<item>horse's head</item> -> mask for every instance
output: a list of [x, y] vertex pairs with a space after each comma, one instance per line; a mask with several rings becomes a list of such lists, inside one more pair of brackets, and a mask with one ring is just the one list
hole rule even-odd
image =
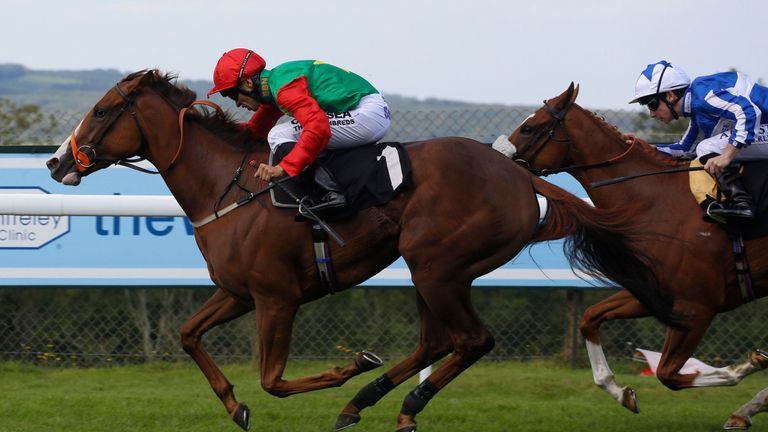
[[143, 121], [138, 113], [143, 88], [148, 84], [159, 79], [158, 71], [139, 71], [128, 76], [108, 91], [84, 117], [76, 128], [47, 162], [52, 178], [67, 185], [78, 185], [82, 177], [136, 155], [141, 155], [144, 151], [145, 136], [142, 127]]
[[509, 141], [512, 145], [511, 157], [527, 167], [542, 170], [549, 170], [561, 168], [569, 162], [570, 137], [566, 131], [565, 124], [566, 116], [569, 110], [574, 104], [580, 88], [571, 83], [567, 90], [555, 98], [545, 101], [543, 106], [524, 120], [510, 135]]

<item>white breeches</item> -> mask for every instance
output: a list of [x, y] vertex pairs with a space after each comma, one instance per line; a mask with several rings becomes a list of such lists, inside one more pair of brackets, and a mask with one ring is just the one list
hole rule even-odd
[[[382, 139], [388, 131], [390, 126], [390, 112], [387, 104], [381, 94], [373, 94], [363, 97], [355, 108], [349, 111], [341, 113], [327, 113], [331, 131], [331, 136], [327, 149], [336, 150], [374, 143]], [[268, 142], [273, 151], [281, 144], [288, 142], [297, 142], [304, 128], [296, 120], [292, 118], [288, 121], [278, 124], [269, 131]]]
[[[722, 154], [728, 143], [732, 130], [733, 122], [729, 120], [722, 120], [716, 127], [712, 137], [705, 139], [698, 143], [696, 150], [697, 158], [711, 153]], [[762, 124], [756, 137], [754, 142], [739, 151], [734, 160], [738, 161], [743, 160], [768, 159], [768, 124]]]

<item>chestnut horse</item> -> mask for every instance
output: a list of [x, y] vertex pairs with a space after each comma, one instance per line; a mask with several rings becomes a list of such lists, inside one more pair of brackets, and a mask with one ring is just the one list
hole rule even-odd
[[[640, 139], [631, 145], [626, 143], [618, 129], [575, 103], [579, 89], [572, 84], [566, 91], [550, 100], [514, 130], [506, 143], [500, 141], [493, 146], [540, 175], [564, 171], [577, 178], [597, 208], [625, 208], [624, 216], [655, 231], [659, 236], [639, 245], [656, 263], [655, 271], [666, 295], [673, 302], [676, 315], [683, 317], [683, 327], [668, 328], [657, 373], [658, 380], [671, 389], [705, 386], [734, 385], [746, 376], [768, 365], [768, 357], [760, 351], [751, 352], [746, 363], [718, 369], [714, 372], [695, 374], [680, 374], [680, 369], [694, 352], [716, 314], [730, 310], [746, 302], [768, 294], [768, 238], [763, 238], [746, 242], [754, 289], [754, 298], [744, 298], [737, 281], [731, 240], [721, 226], [702, 221], [703, 212], [692, 195], [687, 172], [644, 177], [593, 189], [593, 182], [626, 176], [689, 167], [689, 163], [662, 156], [650, 145]], [[630, 410], [638, 412], [636, 396], [631, 388], [617, 386], [600, 344], [599, 326], [607, 320], [645, 317], [653, 314], [630, 291], [622, 290], [586, 310], [579, 326], [584, 337], [596, 384]]]
[[[399, 431], [416, 430], [416, 416], [437, 392], [494, 347], [494, 340], [469, 301], [472, 281], [509, 261], [530, 243], [570, 236], [566, 242], [571, 262], [594, 274], [598, 273], [642, 294], [649, 308], [673, 321], [671, 306], [658, 294], [656, 279], [645, 256], [634, 245], [643, 235], [614, 211], [594, 209], [565, 191], [534, 176], [505, 157], [475, 141], [461, 138], [442, 138], [405, 145], [412, 162], [413, 186], [386, 205], [363, 210], [353, 219], [336, 223], [333, 228], [348, 241], [345, 247], [330, 245], [339, 286], [346, 289], [365, 281], [402, 256], [409, 267], [415, 287], [421, 334], [415, 352], [362, 389], [339, 414], [337, 430], [359, 422], [361, 409], [373, 405], [391, 389], [449, 353], [453, 355], [406, 397], [396, 423]], [[250, 134], [223, 113], [190, 108], [197, 95], [172, 81], [174, 77], [151, 70], [130, 74], [102, 97], [48, 163], [53, 179], [76, 186], [84, 176], [139, 155], [156, 166], [173, 195], [195, 226], [194, 234], [217, 291], [181, 329], [182, 348], [193, 358], [234, 421], [246, 431], [251, 423], [250, 409], [235, 398], [233, 387], [205, 350], [200, 339], [206, 331], [255, 309], [259, 346], [261, 385], [267, 392], [278, 397], [339, 386], [351, 378], [382, 363], [373, 353], [357, 353], [353, 363], [299, 379], [284, 380], [294, 320], [299, 306], [329, 294], [321, 282], [314, 261], [310, 224], [294, 222], [294, 211], [276, 207], [261, 194], [253, 202], [224, 215], [211, 216], [217, 206], [226, 207], [238, 201], [246, 191], [265, 190], [267, 185], [247, 171], [232, 188], [232, 173], [251, 169], [245, 160], [266, 161], [270, 152], [267, 144], [250, 142]], [[549, 209], [545, 223], [540, 224], [536, 192], [548, 198]]]

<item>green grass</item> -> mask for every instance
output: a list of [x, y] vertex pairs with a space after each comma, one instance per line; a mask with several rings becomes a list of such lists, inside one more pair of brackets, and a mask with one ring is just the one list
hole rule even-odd
[[[655, 378], [638, 376], [639, 363], [620, 368], [627, 373], [617, 375], [620, 384], [629, 384], [638, 392], [641, 414], [633, 415], [592, 384], [591, 370], [570, 369], [555, 362], [485, 362], [471, 368], [435, 397], [418, 418], [420, 431], [691, 431], [716, 431], [734, 410], [768, 384], [768, 375], [761, 373], [748, 378], [737, 387], [696, 389], [673, 392], [662, 386]], [[0, 363], [0, 432], [42, 431], [238, 431], [201, 374], [193, 364], [156, 364], [85, 369], [37, 367], [12, 363]], [[252, 431], [332, 431], [337, 413], [360, 388], [380, 373], [375, 371], [354, 379], [343, 387], [277, 399], [260, 390], [257, 372], [245, 365], [224, 365], [223, 371], [235, 385], [237, 398], [252, 409]], [[374, 407], [364, 411], [362, 422], [350, 431], [392, 431], [403, 397], [417, 382], [413, 380], [396, 389]], [[291, 378], [318, 372], [336, 364], [323, 361], [298, 361], [290, 363], [286, 377]], [[768, 419], [757, 417], [753, 431], [768, 430]]]

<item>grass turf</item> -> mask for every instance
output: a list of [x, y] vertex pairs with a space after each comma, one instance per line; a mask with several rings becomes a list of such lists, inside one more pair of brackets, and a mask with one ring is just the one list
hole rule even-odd
[[[626, 373], [616, 374], [620, 385], [630, 385], [638, 392], [641, 414], [631, 414], [593, 384], [590, 369], [570, 369], [554, 362], [537, 361], [533, 362], [483, 362], [468, 370], [436, 396], [418, 417], [420, 431], [590, 431], [717, 431], [733, 411], [768, 384], [768, 376], [762, 372], [750, 377], [736, 387], [697, 389], [674, 392], [663, 387], [655, 378], [638, 376], [639, 364], [622, 368]], [[198, 369], [190, 363], [154, 364], [83, 369], [38, 367], [13, 363], [0, 363], [0, 432], [49, 431], [235, 431], [240, 430], [230, 419]], [[338, 412], [360, 388], [380, 374], [378, 370], [353, 379], [343, 387], [278, 399], [262, 391], [258, 382], [258, 372], [246, 365], [225, 365], [222, 370], [236, 386], [236, 396], [252, 409], [252, 431], [332, 431]], [[392, 431], [404, 396], [417, 384], [415, 378], [394, 390], [375, 406], [364, 411], [362, 422], [350, 431]], [[326, 361], [292, 361], [286, 373], [288, 379], [315, 373], [336, 365]], [[768, 418], [758, 418], [754, 431], [768, 430]]]

